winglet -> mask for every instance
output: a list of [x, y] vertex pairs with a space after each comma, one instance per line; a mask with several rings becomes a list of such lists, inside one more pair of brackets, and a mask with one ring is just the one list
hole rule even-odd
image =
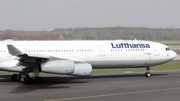
[[13, 55], [22, 54], [22, 52], [12, 45], [7, 45], [7, 47], [10, 55], [11, 54]]

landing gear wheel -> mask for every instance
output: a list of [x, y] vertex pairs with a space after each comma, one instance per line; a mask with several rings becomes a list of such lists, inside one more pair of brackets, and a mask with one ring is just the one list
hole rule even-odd
[[24, 78], [24, 83], [28, 84], [32, 84], [33, 83], [33, 79], [29, 77], [25, 77], [27, 78]]
[[42, 84], [43, 82], [43, 78], [39, 77], [35, 77], [34, 80], [36, 84]]
[[17, 81], [21, 81], [21, 75], [20, 73], [17, 77]]
[[18, 79], [18, 74], [13, 74], [11, 77], [11, 78], [13, 81], [17, 81]]
[[146, 72], [145, 75], [145, 77], [151, 77], [151, 73], [150, 72]]

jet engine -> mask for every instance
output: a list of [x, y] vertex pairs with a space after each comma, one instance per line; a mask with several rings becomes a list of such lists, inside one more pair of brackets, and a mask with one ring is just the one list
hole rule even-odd
[[68, 60], [53, 60], [55, 61], [51, 61], [44, 63], [41, 64], [41, 71], [44, 72], [52, 73], [61, 74], [72, 74], [74, 72], [75, 66], [74, 61]]
[[77, 63], [79, 64], [75, 64], [75, 67], [74, 72], [70, 75], [79, 76], [90, 76], [92, 72], [92, 65], [87, 63]]

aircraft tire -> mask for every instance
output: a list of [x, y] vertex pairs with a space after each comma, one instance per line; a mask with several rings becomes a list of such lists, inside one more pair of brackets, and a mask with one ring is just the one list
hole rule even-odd
[[24, 78], [24, 83], [27, 84], [32, 84], [33, 83], [33, 79], [29, 77], [25, 77], [27, 78]]
[[11, 78], [13, 81], [17, 81], [18, 75], [19, 74], [13, 74], [11, 77]]
[[151, 77], [151, 73], [150, 72], [146, 72], [145, 75], [145, 77]]
[[38, 84], [42, 84], [43, 82], [43, 78], [39, 77], [35, 77], [34, 80], [35, 83]]

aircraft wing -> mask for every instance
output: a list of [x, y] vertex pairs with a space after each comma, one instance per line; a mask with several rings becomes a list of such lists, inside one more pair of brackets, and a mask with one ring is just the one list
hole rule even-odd
[[41, 54], [37, 54], [27, 53], [23, 53], [14, 46], [12, 45], [7, 45], [7, 46], [9, 53], [10, 54], [14, 56], [16, 56], [20, 58], [18, 59], [19, 61], [34, 62], [44, 62], [54, 60], [71, 60], [77, 63], [85, 63], [85, 61], [81, 59], [77, 58], [65, 57], [57, 57]]
[[12, 45], [7, 45], [7, 46], [9, 53], [10, 54], [14, 56], [15, 56], [19, 57], [19, 61], [34, 62], [40, 62], [43, 61], [41, 62], [49, 60], [50, 56], [45, 55], [41, 54], [35, 54], [27, 53], [23, 53], [15, 47]]

